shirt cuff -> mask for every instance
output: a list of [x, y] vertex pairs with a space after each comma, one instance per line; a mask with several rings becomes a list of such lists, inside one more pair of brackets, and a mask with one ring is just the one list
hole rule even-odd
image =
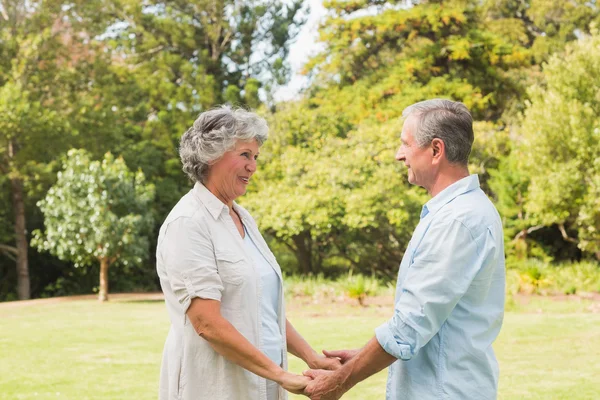
[[382, 348], [389, 354], [399, 359], [406, 361], [410, 360], [414, 355], [413, 350], [410, 345], [394, 334], [394, 332], [390, 325], [393, 321], [389, 321], [376, 328], [375, 335]]
[[185, 291], [182, 297], [179, 298], [179, 301], [182, 306], [185, 313], [189, 307], [192, 299], [198, 297], [198, 298], [214, 300], [221, 301], [221, 291], [217, 288], [207, 287], [200, 289], [196, 289], [189, 278], [187, 276], [183, 276], [183, 282], [185, 287]]

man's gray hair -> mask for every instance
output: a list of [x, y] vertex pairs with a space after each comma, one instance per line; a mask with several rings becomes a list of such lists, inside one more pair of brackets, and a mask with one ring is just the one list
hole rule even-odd
[[232, 108], [228, 106], [222, 106], [201, 113], [192, 126], [181, 136], [179, 151], [180, 158], [183, 165], [183, 171], [195, 182], [204, 183], [210, 165], [219, 159], [228, 151], [234, 148], [237, 140], [246, 141], [256, 140], [260, 146], [268, 139], [268, 127], [266, 121], [255, 113], [239, 108]]
[[412, 115], [417, 117], [416, 130], [413, 135], [419, 147], [422, 147], [430, 144], [434, 138], [439, 138], [444, 142], [446, 151], [446, 156], [449, 162], [458, 164], [467, 165], [472, 146], [474, 139], [472, 116], [467, 108], [463, 103], [442, 99], [433, 99], [416, 103], [408, 107], [403, 111], [402, 116], [406, 118]]

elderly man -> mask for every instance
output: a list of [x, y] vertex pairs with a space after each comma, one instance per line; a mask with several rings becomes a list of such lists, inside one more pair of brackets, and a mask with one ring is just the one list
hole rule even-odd
[[425, 188], [432, 198], [423, 206], [419, 222], [408, 245], [399, 269], [394, 314], [390, 320], [376, 329], [375, 336], [362, 349], [325, 352], [330, 356], [339, 357], [344, 366], [335, 372], [309, 370], [304, 373], [314, 379], [305, 389], [305, 394], [314, 399], [337, 399], [356, 384], [390, 365], [385, 399], [421, 400], [438, 399], [496, 399], [499, 370], [492, 346], [501, 328], [504, 306], [505, 274], [502, 225], [496, 209], [481, 189], [477, 175], [469, 175], [468, 160], [474, 138], [471, 114], [462, 103], [436, 99], [414, 104], [402, 112], [405, 120], [396, 159], [408, 166], [408, 182]]

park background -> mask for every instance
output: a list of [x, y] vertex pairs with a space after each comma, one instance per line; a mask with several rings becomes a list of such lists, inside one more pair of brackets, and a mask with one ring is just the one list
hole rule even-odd
[[[177, 152], [179, 138], [202, 111], [223, 103], [253, 109], [268, 120], [271, 130], [247, 194], [238, 200], [251, 212], [284, 271], [291, 319], [317, 348], [362, 345], [391, 313], [394, 280], [400, 261], [427, 197], [425, 190], [408, 185], [405, 167], [393, 159], [399, 144], [402, 109], [415, 102], [439, 96], [465, 102], [475, 118], [475, 142], [469, 165], [503, 217], [507, 263], [507, 319], [496, 347], [502, 370], [500, 398], [600, 399], [600, 129], [600, 6], [596, 1], [506, 0], [418, 1], [346, 0], [317, 1], [137, 0], [0, 0], [0, 302], [0, 398], [155, 398], [162, 343], [169, 325], [163, 303], [153, 293], [159, 290], [154, 258], [158, 228], [171, 208], [192, 186], [181, 170]], [[349, 395], [357, 399], [382, 398], [385, 377], [381, 374]], [[73, 295], [92, 294], [112, 301], [101, 303]], [[294, 359], [292, 369], [300, 372], [303, 366]], [[314, 33], [315, 44], [301, 37]]]

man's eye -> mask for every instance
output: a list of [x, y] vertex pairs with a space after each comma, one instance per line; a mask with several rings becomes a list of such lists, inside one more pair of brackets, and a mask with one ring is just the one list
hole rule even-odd
[[247, 158], [250, 158], [250, 154], [247, 152], [245, 152], [241, 154], [243, 156]]

